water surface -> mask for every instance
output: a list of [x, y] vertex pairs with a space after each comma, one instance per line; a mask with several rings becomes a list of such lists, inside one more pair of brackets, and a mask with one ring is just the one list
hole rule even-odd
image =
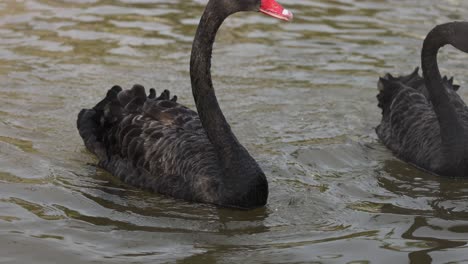
[[[76, 115], [81, 108], [93, 106], [114, 83], [128, 88], [136, 83], [177, 94], [180, 102], [193, 107], [188, 70], [191, 42], [205, 1], [167, 0], [1, 0], [0, 9], [0, 263], [377, 263], [468, 263], [468, 181], [438, 178], [421, 172], [395, 158], [377, 139], [373, 129], [380, 122], [380, 110], [376, 107], [377, 77], [387, 72], [408, 73], [419, 64], [419, 51], [425, 35], [435, 24], [467, 18], [468, 3], [461, 0], [338, 0], [330, 1], [298, 0], [281, 2], [295, 14], [294, 23], [284, 23], [259, 14], [237, 14], [226, 21], [218, 35], [213, 58], [213, 78], [220, 103], [237, 136], [262, 166], [271, 184], [268, 207], [247, 212], [222, 209], [212, 206], [186, 203], [136, 189], [126, 185], [96, 167], [96, 159], [84, 147], [75, 127]], [[439, 56], [442, 73], [456, 76], [462, 96], [468, 100], [468, 56], [445, 47]]]

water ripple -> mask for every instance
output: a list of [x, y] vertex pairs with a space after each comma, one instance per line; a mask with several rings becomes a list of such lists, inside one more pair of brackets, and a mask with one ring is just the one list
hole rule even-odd
[[[0, 263], [48, 263], [59, 261], [70, 263], [243, 263], [247, 260], [264, 263], [383, 263], [463, 263], [467, 262], [468, 183], [461, 180], [441, 179], [420, 171], [396, 159], [378, 142], [373, 130], [381, 117], [375, 101], [377, 77], [387, 72], [406, 73], [418, 66], [421, 43], [428, 30], [436, 24], [466, 18], [467, 2], [459, 0], [398, 1], [382, 0], [301, 0], [281, 2], [296, 14], [294, 23], [283, 23], [258, 14], [237, 14], [227, 20], [218, 34], [213, 56], [213, 77], [220, 103], [237, 136], [262, 166], [270, 181], [270, 199], [267, 207], [247, 212], [177, 201], [130, 187], [95, 166], [97, 160], [86, 151], [75, 129], [75, 118], [79, 109], [90, 106], [114, 84], [130, 87], [136, 83], [177, 94], [181, 102], [193, 108], [188, 71], [190, 49], [198, 20], [206, 1], [130, 0], [29, 0], [23, 1], [5, 0], [0, 2], [0, 166], [0, 231], [2, 238]], [[439, 56], [441, 71], [456, 77], [456, 82], [465, 87], [468, 82], [466, 71], [468, 56], [450, 48], [444, 48]], [[462, 88], [459, 93], [467, 99], [468, 91]]]

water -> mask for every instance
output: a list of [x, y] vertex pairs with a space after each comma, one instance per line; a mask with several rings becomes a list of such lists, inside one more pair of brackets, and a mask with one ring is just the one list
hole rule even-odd
[[[436, 24], [466, 18], [467, 2], [460, 0], [338, 0], [330, 1], [302, 0], [281, 2], [295, 14], [294, 23], [284, 23], [259, 14], [237, 14], [226, 21], [218, 35], [213, 58], [213, 77], [220, 103], [236, 134], [267, 173], [271, 186], [268, 207], [251, 211], [236, 211], [178, 201], [129, 187], [96, 167], [96, 158], [86, 151], [75, 127], [76, 115], [81, 108], [92, 106], [114, 83], [129, 87], [135, 83], [171, 90], [182, 103], [193, 107], [188, 71], [191, 42], [205, 1], [170, 0], [1, 0], [0, 8], [0, 263], [390, 263], [468, 263], [468, 181], [443, 179], [423, 173], [394, 158], [377, 140], [374, 129], [381, 119], [375, 96], [377, 77], [387, 72], [408, 73], [419, 64], [419, 51], [425, 34]], [[456, 76], [462, 96], [468, 100], [467, 55], [445, 47], [439, 57], [443, 73]]]

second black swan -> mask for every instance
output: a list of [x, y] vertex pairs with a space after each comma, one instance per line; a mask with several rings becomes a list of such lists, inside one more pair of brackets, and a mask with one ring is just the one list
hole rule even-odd
[[131, 90], [123, 90], [118, 86], [112, 87], [107, 93], [106, 97], [91, 109], [83, 109], [79, 114], [77, 124], [79, 132], [87, 148], [98, 157], [100, 166], [129, 184], [184, 200], [245, 209], [265, 206], [268, 196], [268, 182], [262, 170], [257, 163], [235, 137], [218, 104], [213, 87], [210, 73], [212, 49], [216, 34], [223, 21], [230, 15], [240, 11], [258, 11], [283, 20], [290, 20], [293, 14], [273, 0], [210, 0], [202, 16], [193, 42], [190, 65], [190, 75], [193, 94], [198, 113], [176, 102], [176, 97], [170, 98], [167, 90], [157, 97], [153, 88], [147, 97], [144, 87], [136, 84]]
[[468, 53], [468, 22], [453, 22], [440, 25], [431, 30], [424, 40], [421, 55], [423, 78], [419, 76], [417, 70], [406, 76], [394, 77], [389, 74], [379, 79], [378, 85], [380, 91], [378, 95], [379, 106], [382, 110], [382, 122], [376, 129], [377, 134], [381, 141], [401, 159], [434, 174], [451, 177], [468, 177], [468, 109], [463, 101], [457, 93], [459, 86], [453, 84], [453, 78], [442, 77], [437, 64], [437, 55], [440, 48], [448, 44], [463, 52]]

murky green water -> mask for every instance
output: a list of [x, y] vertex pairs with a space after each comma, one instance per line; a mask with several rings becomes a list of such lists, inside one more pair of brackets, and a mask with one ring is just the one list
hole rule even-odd
[[[269, 177], [270, 197], [267, 208], [246, 212], [180, 202], [126, 186], [95, 166], [96, 160], [84, 147], [75, 127], [76, 115], [81, 108], [92, 106], [114, 83], [127, 87], [135, 83], [172, 90], [182, 103], [193, 106], [189, 82], [188, 66], [191, 43], [205, 1], [173, 0], [0, 0], [0, 263], [335, 263], [431, 263], [468, 263], [468, 181], [441, 179], [423, 173], [397, 160], [379, 143], [373, 130], [381, 118], [375, 99], [377, 77], [388, 71], [406, 73], [419, 64], [419, 50], [424, 36], [434, 24], [467, 18], [468, 3], [463, 0], [341, 0], [327, 1], [305, 0], [283, 0], [282, 4], [295, 13], [294, 23], [284, 23], [259, 14], [238, 14], [227, 20], [218, 36], [213, 59], [213, 77], [221, 105], [238, 137], [257, 159]], [[463, 88], [459, 91], [468, 101], [468, 56], [447, 47], [440, 56], [442, 72], [454, 75]]]

